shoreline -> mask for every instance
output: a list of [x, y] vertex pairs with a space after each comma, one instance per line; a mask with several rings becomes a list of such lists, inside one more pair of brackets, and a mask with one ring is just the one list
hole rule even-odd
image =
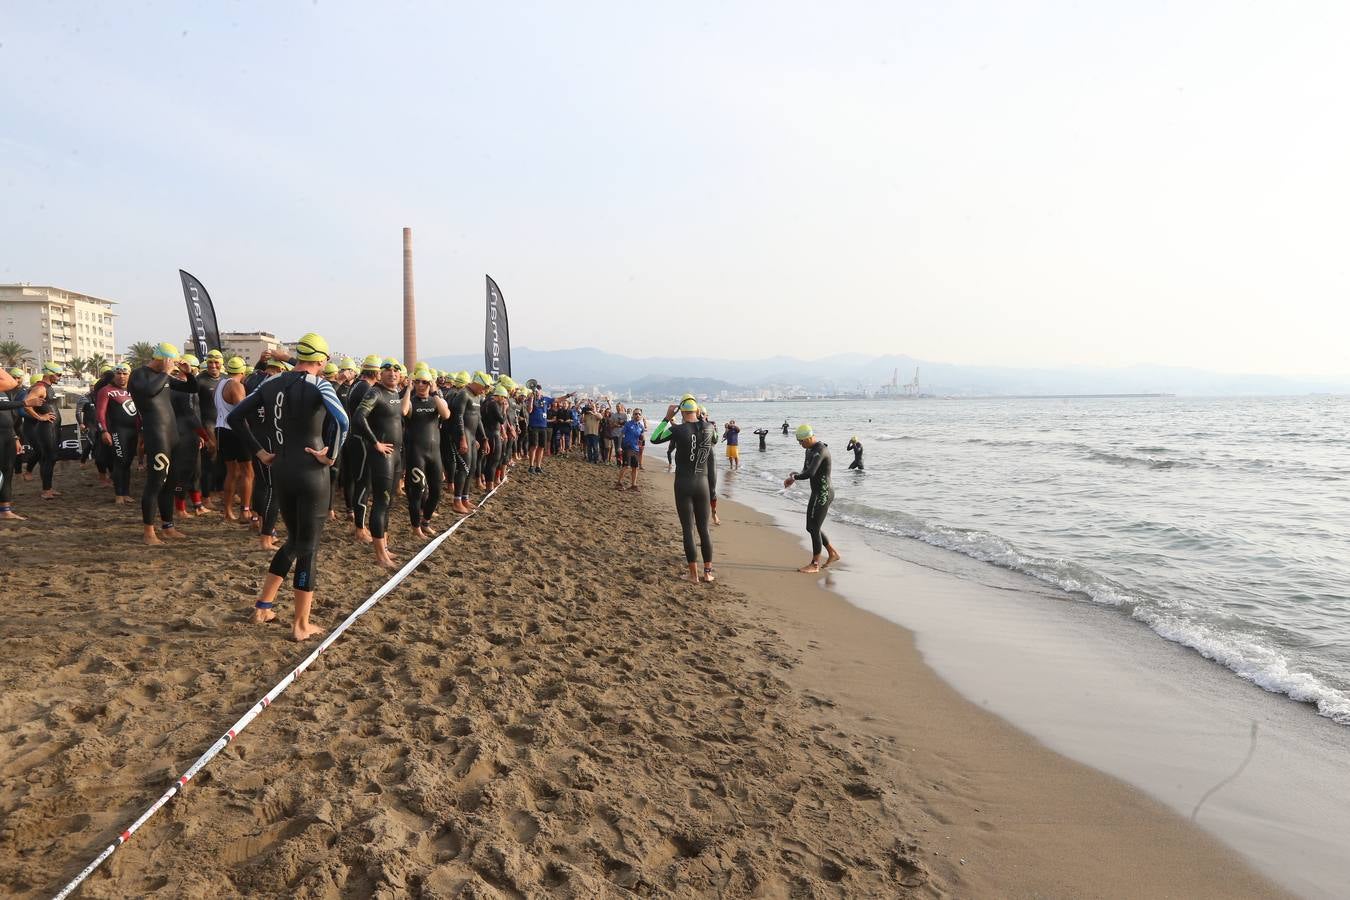
[[[747, 622], [773, 629], [794, 648], [797, 663], [785, 677], [807, 697], [816, 697], [823, 729], [865, 734], [870, 755], [907, 794], [906, 818], [920, 824], [926, 862], [962, 896], [1114, 896], [1128, 883], [1131, 896], [1258, 897], [1291, 896], [1255, 870], [1245, 858], [1142, 792], [1098, 770], [1067, 758], [963, 696], [924, 661], [911, 630], [858, 606], [827, 586], [835, 575], [803, 576], [792, 570], [810, 555], [800, 538], [757, 509], [724, 498], [725, 469], [719, 469], [719, 507], [725, 524], [713, 532], [720, 579], [754, 598]], [[648, 472], [654, 505], [670, 507], [667, 474]]]
[[[913, 633], [925, 662], [967, 701], [976, 703], [1062, 755], [1131, 785], [1180, 816], [1190, 818], [1284, 888], [1308, 897], [1336, 897], [1350, 872], [1350, 791], [1341, 774], [1350, 744], [1350, 734], [1309, 707], [1235, 678], [1226, 668], [1105, 608], [1080, 602], [1035, 580], [918, 542], [890, 539], [844, 523], [831, 523], [829, 530], [850, 553], [854, 566], [844, 565], [825, 579], [839, 597]], [[719, 494], [754, 498], [756, 514], [766, 516], [789, 536], [795, 558], [809, 556], [798, 508], [753, 491], [737, 493], [736, 478], [719, 469]], [[948, 573], [952, 555], [962, 574]]]

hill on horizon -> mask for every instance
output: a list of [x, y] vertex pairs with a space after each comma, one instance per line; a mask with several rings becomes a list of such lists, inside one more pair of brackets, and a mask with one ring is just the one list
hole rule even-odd
[[[798, 387], [812, 393], [847, 393], [876, 389], [897, 374], [900, 384], [912, 380], [917, 367], [922, 392], [941, 395], [999, 395], [1165, 393], [1195, 396], [1255, 395], [1287, 395], [1317, 393], [1350, 393], [1350, 376], [1327, 379], [1303, 379], [1269, 375], [1216, 373], [1192, 368], [1144, 365], [1117, 368], [1073, 367], [1040, 369], [949, 364], [917, 359], [906, 355], [837, 354], [812, 361], [785, 356], [741, 360], [704, 357], [629, 357], [589, 347], [541, 351], [523, 347], [512, 349], [513, 372], [519, 381], [532, 376], [548, 386], [598, 385], [616, 391], [658, 392], [655, 388], [677, 383], [691, 386], [697, 378], [721, 384], [709, 392]], [[434, 367], [453, 370], [482, 368], [482, 355], [470, 353], [427, 357], [427, 362]]]

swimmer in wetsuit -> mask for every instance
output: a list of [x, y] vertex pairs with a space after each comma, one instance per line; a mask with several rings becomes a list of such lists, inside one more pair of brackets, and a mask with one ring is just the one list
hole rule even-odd
[[24, 517], [14, 512], [12, 506], [12, 490], [17, 458], [22, 446], [18, 431], [18, 411], [26, 406], [31, 411], [43, 402], [41, 397], [15, 399], [19, 382], [11, 373], [0, 369], [0, 520], [24, 520]]
[[[273, 556], [252, 620], [258, 624], [276, 618], [272, 608], [281, 585], [294, 565], [294, 614], [292, 637], [300, 642], [323, 631], [309, 621], [316, 581], [316, 557], [330, 498], [329, 468], [334, 465], [348, 431], [348, 418], [330, 383], [319, 377], [329, 352], [323, 337], [312, 333], [304, 335], [297, 343], [294, 369], [269, 379], [231, 411], [228, 417], [230, 428], [237, 431], [253, 454], [275, 474], [274, 483], [280, 514], [286, 526], [287, 538]], [[246, 423], [251, 414], [264, 405], [271, 409], [275, 452], [266, 451]]]
[[854, 454], [854, 458], [848, 469], [853, 470], [864, 471], [863, 458], [863, 446], [856, 436], [853, 436], [846, 447], [846, 451], [852, 451]]
[[[175, 527], [173, 495], [169, 481], [172, 462], [177, 443], [176, 425], [169, 392], [196, 392], [197, 385], [186, 364], [181, 361], [179, 351], [174, 345], [161, 342], [155, 346], [152, 361], [132, 372], [128, 384], [141, 424], [147, 462], [146, 480], [141, 499], [144, 543], [153, 546], [162, 545], [162, 538], [185, 538]], [[160, 517], [161, 531], [157, 535], [154, 525], [156, 506]], [[169, 373], [175, 368], [182, 376], [181, 380], [171, 378]]]
[[[353, 517], [353, 536], [360, 542], [369, 543], [373, 541], [369, 528], [370, 498], [370, 474], [369, 461], [371, 450], [362, 435], [353, 430], [352, 438], [344, 447], [343, 460], [344, 494]], [[358, 379], [353, 384], [344, 403], [349, 419], [354, 419], [355, 411], [368, 392], [379, 381], [380, 369], [383, 359], [375, 355], [369, 355], [363, 361]]]
[[358, 505], [370, 504], [368, 522], [377, 564], [386, 569], [394, 570], [399, 567], [388, 551], [387, 540], [388, 511], [395, 492], [397, 456], [403, 441], [402, 399], [398, 393], [399, 374], [396, 361], [387, 357], [381, 364], [378, 382], [367, 390], [356, 406], [352, 420], [352, 431], [366, 441], [369, 456], [366, 463], [369, 473], [369, 499], [362, 498]]
[[781, 429], [783, 435], [788, 435], [790, 426], [786, 419], [782, 424]]
[[[812, 542], [812, 559], [807, 565], [799, 568], [798, 572], [813, 573], [836, 562], [841, 558], [823, 531], [823, 525], [833, 498], [830, 480], [831, 462], [828, 446], [815, 437], [813, 427], [804, 423], [796, 429], [798, 443], [807, 451], [801, 473], [790, 474], [784, 482], [784, 488], [790, 488], [797, 480], [810, 480], [810, 495], [806, 512], [807, 530]], [[828, 552], [828, 557], [822, 565], [819, 559], [822, 547]]]
[[138, 420], [136, 406], [127, 387], [131, 370], [129, 364], [121, 363], [114, 368], [112, 379], [95, 392], [95, 413], [99, 428], [99, 440], [111, 453], [110, 466], [116, 504], [132, 503], [130, 492], [131, 469], [136, 453], [138, 433]]
[[[193, 392], [172, 391], [170, 397], [175, 420], [177, 444], [171, 468], [175, 510], [178, 515], [202, 515], [201, 483], [202, 471], [201, 451], [206, 443], [199, 402], [202, 384], [198, 383], [197, 391]], [[194, 355], [184, 354], [182, 360], [187, 364], [190, 374], [196, 378], [200, 363]]]
[[753, 432], [758, 438], [759, 444], [758, 449], [762, 452], [766, 451], [766, 437], [769, 432], [768, 429], [760, 428]]
[[443, 478], [440, 439], [440, 425], [452, 415], [445, 401], [434, 389], [432, 373], [428, 368], [414, 368], [410, 390], [403, 396], [402, 413], [404, 418], [405, 490], [408, 500], [410, 523], [415, 533], [423, 537], [431, 537], [430, 520], [439, 503]]
[[469, 501], [469, 485], [477, 464], [479, 450], [487, 452], [488, 447], [481, 416], [482, 399], [493, 383], [491, 376], [484, 372], [477, 370], [470, 379], [466, 379], [466, 387], [455, 396], [450, 405], [453, 418], [460, 423], [456, 450], [454, 490], [455, 499], [451, 506], [455, 511], [464, 514], [471, 512], [473, 508]]
[[60, 424], [55, 405], [54, 385], [63, 374], [63, 367], [53, 362], [43, 364], [43, 378], [33, 385], [25, 399], [37, 396], [42, 402], [25, 410], [23, 431], [29, 448], [29, 456], [26, 462], [30, 471], [35, 463], [39, 468], [42, 486], [41, 498], [51, 500], [61, 495], [53, 489], [53, 482]]
[[[678, 406], [672, 404], [652, 435], [652, 443], [657, 444], [672, 441], [676, 444], [674, 490], [676, 506], [681, 525], [688, 571], [684, 579], [695, 583], [715, 581], [712, 566], [713, 547], [708, 525], [710, 510], [709, 487], [707, 468], [715, 433], [698, 421], [698, 405], [696, 399], [684, 399]], [[705, 570], [700, 578], [696, 561], [694, 535], [696, 529]], [[682, 422], [671, 425], [678, 409]]]

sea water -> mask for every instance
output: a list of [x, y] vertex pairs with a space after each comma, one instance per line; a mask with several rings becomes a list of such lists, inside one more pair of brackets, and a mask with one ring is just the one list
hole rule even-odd
[[[1184, 645], [1256, 685], [1304, 703], [1344, 726], [1350, 722], [1350, 397], [1188, 399], [1184, 398], [973, 400], [922, 399], [867, 402], [710, 403], [719, 430], [730, 418], [740, 424], [742, 469], [735, 490], [768, 495], [782, 492], [782, 478], [802, 465], [803, 451], [780, 423], [811, 423], [833, 455], [835, 497], [829, 519], [837, 527], [866, 529], [887, 552], [910, 559], [920, 543], [951, 552], [922, 554], [959, 577], [977, 578], [988, 565], [1016, 571], [1085, 603], [1098, 604], [1140, 621], [1161, 639]], [[846, 444], [854, 435], [864, 444], [864, 472], [850, 471]], [[770, 428], [766, 452], [758, 452], [754, 429]], [[804, 507], [807, 487], [799, 484], [785, 494]], [[719, 473], [727, 468], [719, 446]]]

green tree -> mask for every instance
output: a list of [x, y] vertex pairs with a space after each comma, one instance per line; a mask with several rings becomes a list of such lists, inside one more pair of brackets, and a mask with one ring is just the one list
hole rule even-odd
[[18, 342], [13, 340], [0, 341], [0, 359], [6, 367], [13, 367], [20, 366], [32, 360], [31, 351]]
[[146, 365], [153, 359], [155, 346], [148, 342], [135, 342], [128, 350], [126, 354], [127, 359], [132, 368], [135, 368]]
[[69, 359], [65, 367], [67, 373], [77, 378], [83, 377], [89, 369], [89, 360], [85, 358], [76, 357]]
[[108, 360], [101, 354], [95, 354], [87, 359], [88, 367], [88, 371], [91, 377], [97, 378], [100, 372], [104, 366], [108, 365]]

